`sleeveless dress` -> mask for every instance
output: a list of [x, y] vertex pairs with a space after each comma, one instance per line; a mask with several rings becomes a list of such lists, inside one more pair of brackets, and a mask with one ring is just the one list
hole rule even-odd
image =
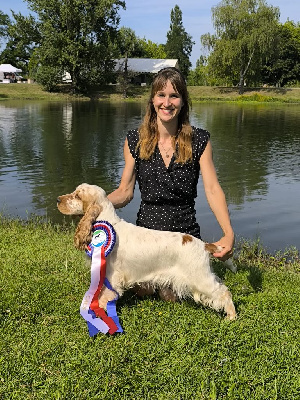
[[140, 208], [138, 212], [136, 225], [152, 229], [186, 233], [194, 236], [200, 239], [200, 227], [196, 220], [195, 199], [197, 196], [197, 185], [200, 171], [199, 160], [209, 140], [210, 135], [208, 131], [193, 127], [192, 150], [193, 158], [192, 162], [181, 164], [175, 162], [175, 154], [173, 155], [168, 168], [166, 166], [157, 145], [154, 153], [149, 160], [142, 160], [139, 156], [139, 152], [136, 148], [139, 138], [139, 134], [137, 129], [128, 131], [127, 138], [130, 152], [135, 160], [135, 167], [136, 177], [141, 194], [141, 200]]

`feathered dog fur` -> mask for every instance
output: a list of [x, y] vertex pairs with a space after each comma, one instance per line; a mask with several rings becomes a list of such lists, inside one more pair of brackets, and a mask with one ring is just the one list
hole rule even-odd
[[[114, 228], [116, 232], [116, 241], [113, 251], [107, 256], [107, 277], [115, 291], [121, 296], [125, 290], [138, 284], [148, 284], [159, 287], [170, 286], [180, 298], [190, 296], [196, 301], [209, 306], [218, 311], [224, 311], [229, 320], [236, 319], [236, 313], [231, 294], [226, 286], [212, 272], [210, 264], [210, 254], [218, 250], [214, 244], [208, 244], [199, 239], [186, 234], [163, 231], [158, 231], [136, 226], [120, 218], [116, 213], [113, 205], [107, 198], [104, 190], [97, 186], [83, 183], [77, 187], [73, 193], [59, 196], [57, 200], [57, 205], [60, 212], [67, 215], [83, 215], [77, 227], [74, 240], [76, 248], [83, 249], [90, 243], [92, 223], [97, 220], [104, 220], [109, 222]], [[105, 308], [107, 301], [114, 299], [114, 293], [104, 287], [99, 297], [99, 305]]]

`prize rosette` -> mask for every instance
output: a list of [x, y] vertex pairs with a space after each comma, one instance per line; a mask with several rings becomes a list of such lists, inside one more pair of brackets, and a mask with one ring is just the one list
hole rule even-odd
[[93, 234], [92, 235], [92, 240], [87, 249], [86, 252], [89, 257], [92, 257], [93, 248], [98, 247], [104, 246], [105, 258], [111, 252], [115, 244], [116, 239], [116, 235], [115, 231], [113, 227], [109, 222], [105, 221], [96, 221], [93, 225], [92, 230]]
[[[106, 257], [109, 255], [113, 248], [116, 240], [116, 234], [112, 225], [106, 221], [97, 221], [93, 224], [92, 231], [92, 240], [86, 251], [87, 255], [92, 258], [91, 265], [91, 284], [83, 299], [80, 309], [80, 313], [87, 323], [90, 336], [93, 336], [100, 332], [105, 333], [113, 334], [117, 332], [121, 333], [123, 331], [118, 318], [116, 310], [116, 302], [119, 296], [117, 292], [115, 291], [106, 277]], [[116, 294], [114, 300], [107, 302], [106, 309], [99, 307], [98, 298], [104, 285]]]

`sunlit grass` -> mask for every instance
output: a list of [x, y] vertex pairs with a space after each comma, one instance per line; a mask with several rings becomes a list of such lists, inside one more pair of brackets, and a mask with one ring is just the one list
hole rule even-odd
[[220, 100], [218, 101], [251, 102], [265, 102], [269, 103], [272, 102], [295, 103], [300, 102], [300, 88], [245, 88], [245, 92], [241, 95], [239, 92], [239, 88], [225, 87], [192, 86], [187, 87], [191, 98], [193, 102], [202, 101], [206, 101], [210, 100], [213, 101]]
[[[34, 84], [20, 83], [22, 84], [0, 84], [0, 100], [55, 100], [87, 100], [92, 99], [96, 100], [125, 101], [139, 100], [146, 101], [149, 95], [149, 87], [129, 86], [127, 93], [128, 99], [124, 100], [122, 92], [117, 85], [110, 85], [103, 87], [96, 87], [87, 95], [74, 95], [69, 84], [60, 85], [57, 91], [52, 93], [44, 91], [40, 85]], [[226, 87], [190, 86], [188, 88], [192, 102], [211, 101], [256, 102], [271, 103], [277, 102], [286, 103], [296, 103], [300, 102], [300, 88], [252, 88], [254, 89], [245, 88], [244, 94], [240, 96], [238, 88]]]
[[73, 95], [68, 91], [63, 91], [65, 90], [54, 92], [48, 92], [44, 90], [41, 85], [35, 83], [31, 84], [26, 83], [22, 83], [18, 84], [14, 83], [12, 84], [0, 84], [0, 101], [7, 100], [56, 100], [56, 101], [72, 99], [89, 99], [82, 96], [78, 97]]
[[79, 307], [83, 296], [89, 285], [90, 273], [83, 260], [83, 254], [73, 248], [74, 226], [62, 227], [32, 219], [27, 222], [2, 218], [0, 222], [0, 316], [0, 398], [4, 400], [23, 399], [189, 399], [299, 399], [300, 381], [300, 335], [299, 323], [300, 313], [299, 300], [300, 296], [299, 253], [294, 249], [269, 257], [258, 243], [241, 242], [238, 246], [237, 273], [233, 274], [220, 263], [215, 264], [216, 272], [230, 288], [239, 316], [236, 322], [228, 322], [218, 313], [187, 300], [171, 304], [154, 297], [139, 299], [129, 291], [118, 303], [118, 312], [125, 334], [111, 337], [99, 334], [94, 338], [89, 337], [86, 325], [79, 313]]

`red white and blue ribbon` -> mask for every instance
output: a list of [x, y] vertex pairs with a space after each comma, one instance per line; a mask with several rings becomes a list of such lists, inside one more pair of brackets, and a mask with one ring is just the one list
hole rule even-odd
[[[80, 309], [80, 313], [87, 323], [90, 336], [93, 336], [100, 332], [105, 333], [113, 334], [117, 332], [121, 333], [123, 330], [119, 322], [119, 319], [116, 312], [116, 302], [119, 296], [114, 290], [106, 277], [106, 258], [112, 250], [114, 246], [116, 236], [114, 228], [106, 221], [96, 221], [93, 225], [92, 230], [93, 232], [92, 241], [88, 247], [87, 254], [92, 258], [91, 267], [91, 284], [83, 299]], [[103, 283], [109, 289], [116, 293], [114, 300], [108, 302], [106, 311], [98, 306], [98, 297], [103, 286]]]

